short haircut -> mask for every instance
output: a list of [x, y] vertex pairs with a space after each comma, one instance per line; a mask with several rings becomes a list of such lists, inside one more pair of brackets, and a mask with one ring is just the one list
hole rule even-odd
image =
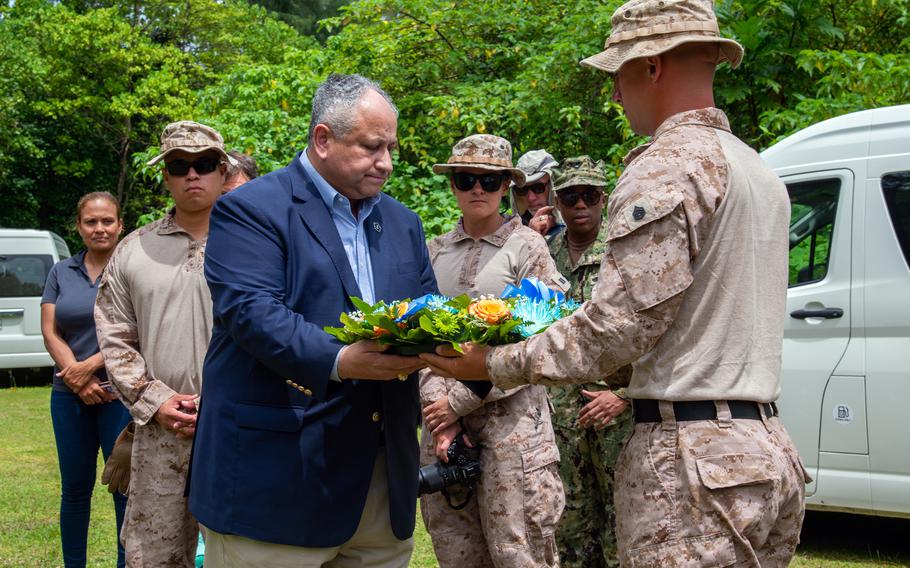
[[227, 179], [230, 179], [241, 173], [249, 180], [255, 179], [259, 174], [258, 165], [253, 157], [242, 152], [232, 150], [226, 153], [237, 163], [233, 164], [228, 161], [227, 168]]
[[358, 101], [371, 89], [381, 95], [388, 103], [397, 116], [398, 110], [391, 98], [377, 83], [358, 74], [346, 75], [333, 73], [318, 87], [313, 98], [310, 122], [308, 132], [308, 142], [312, 145], [315, 127], [319, 124], [326, 124], [338, 137], [345, 137], [354, 127], [355, 115], [354, 110]]

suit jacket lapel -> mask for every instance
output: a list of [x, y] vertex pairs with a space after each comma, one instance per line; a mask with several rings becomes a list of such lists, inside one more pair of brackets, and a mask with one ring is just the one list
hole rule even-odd
[[304, 223], [323, 247], [331, 259], [341, 280], [347, 295], [362, 297], [337, 229], [320, 195], [299, 160], [297, 155], [288, 170], [291, 183], [295, 209]]

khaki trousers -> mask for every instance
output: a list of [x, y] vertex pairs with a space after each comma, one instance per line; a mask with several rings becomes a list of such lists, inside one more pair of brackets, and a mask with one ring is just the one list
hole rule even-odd
[[342, 545], [329, 548], [310, 548], [270, 543], [233, 535], [225, 535], [206, 528], [206, 550], [204, 564], [206, 568], [316, 568], [320, 567], [331, 568], [407, 568], [413, 549], [413, 538], [399, 541], [392, 531], [389, 513], [388, 487], [385, 453], [381, 450], [375, 462], [370, 486], [361, 519], [354, 535]]
[[759, 568], [787, 567], [795, 551], [804, 514], [804, 485], [809, 479], [792, 442], [777, 418], [764, 418], [760, 420], [732, 419], [726, 403], [718, 402], [718, 419], [680, 422], [673, 420], [672, 403], [661, 401], [662, 423], [638, 423], [617, 462], [615, 500], [620, 561], [624, 568], [699, 568], [703, 566], [729, 566]]

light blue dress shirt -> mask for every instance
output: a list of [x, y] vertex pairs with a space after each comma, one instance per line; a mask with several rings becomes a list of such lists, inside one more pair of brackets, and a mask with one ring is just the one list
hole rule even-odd
[[364, 222], [382, 197], [381, 193], [374, 197], [362, 200], [357, 218], [353, 215], [349, 199], [338, 192], [319, 174], [308, 158], [306, 149], [301, 153], [300, 160], [309, 177], [313, 180], [319, 193], [330, 212], [361, 293], [361, 299], [370, 304], [375, 303], [375, 293], [371, 260]]
[[[357, 217], [353, 215], [349, 199], [338, 192], [321, 176], [309, 160], [306, 148], [300, 155], [301, 163], [309, 177], [313, 181], [331, 216], [342, 242], [345, 252], [364, 301], [371, 304], [375, 303], [375, 292], [371, 260], [364, 222], [382, 197], [381, 193], [374, 197], [362, 200]], [[337, 355], [330, 374], [329, 380], [340, 381], [336, 368], [343, 348]]]

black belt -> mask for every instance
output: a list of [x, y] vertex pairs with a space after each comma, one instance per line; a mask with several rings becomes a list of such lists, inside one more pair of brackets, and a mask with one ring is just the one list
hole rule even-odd
[[[677, 401], [672, 403], [676, 421], [690, 421], [713, 420], [717, 418], [716, 406], [714, 401]], [[736, 401], [727, 401], [732, 419], [745, 419], [762, 420], [759, 408], [763, 409], [766, 417], [773, 417], [778, 415], [778, 410], [775, 403], [762, 403], [734, 400]], [[659, 409], [659, 401], [650, 399], [632, 400], [634, 421], [638, 423], [658, 423], [662, 421]]]

